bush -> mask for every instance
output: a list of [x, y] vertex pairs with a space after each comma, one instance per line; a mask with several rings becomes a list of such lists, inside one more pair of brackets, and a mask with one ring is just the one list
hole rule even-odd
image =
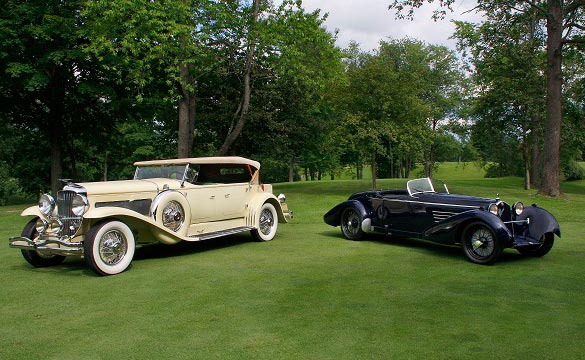
[[8, 170], [8, 166], [5, 162], [0, 162], [0, 206], [14, 203], [14, 198], [24, 198], [24, 194], [19, 182], [18, 179], [10, 177]]
[[569, 160], [571, 161], [566, 161], [562, 162], [561, 166], [564, 177], [567, 181], [581, 180], [585, 179], [585, 169], [582, 168], [577, 161], [573, 160]]

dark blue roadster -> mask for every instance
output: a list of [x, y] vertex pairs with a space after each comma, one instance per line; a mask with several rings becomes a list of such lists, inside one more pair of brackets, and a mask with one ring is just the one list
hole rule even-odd
[[408, 181], [406, 190], [379, 190], [356, 193], [350, 196], [348, 200], [336, 206], [324, 215], [324, 221], [331, 226], [340, 226], [344, 237], [351, 240], [360, 240], [366, 232], [417, 238], [448, 245], [460, 244], [466, 256], [471, 262], [479, 264], [491, 264], [499, 258], [504, 248], [514, 248], [525, 256], [542, 257], [550, 251], [554, 243], [554, 235], [561, 236], [559, 224], [552, 214], [536, 205], [525, 206], [519, 201], [511, 206], [497, 197], [492, 199], [450, 194], [445, 185], [443, 193], [435, 191], [432, 181], [427, 177]]

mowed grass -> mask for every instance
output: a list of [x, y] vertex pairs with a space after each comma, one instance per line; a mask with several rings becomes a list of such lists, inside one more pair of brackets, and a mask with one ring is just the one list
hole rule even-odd
[[[0, 207], [0, 235], [6, 242], [0, 249], [0, 359], [149, 359], [461, 359], [577, 359], [583, 357], [582, 337], [585, 332], [585, 280], [582, 272], [585, 256], [582, 228], [585, 221], [585, 182], [563, 183], [564, 196], [559, 199], [542, 198], [533, 191], [523, 191], [521, 178], [482, 179], [473, 168], [458, 169], [448, 163], [437, 176], [449, 183], [451, 192], [492, 197], [498, 192], [504, 201], [536, 203], [554, 213], [561, 225], [562, 236], [548, 255], [540, 259], [525, 258], [509, 248], [495, 266], [480, 266], [469, 263], [459, 249], [419, 241], [372, 236], [360, 242], [343, 240], [339, 229], [323, 224], [322, 215], [353, 192], [369, 189], [370, 181], [328, 181], [275, 184], [274, 192], [285, 192], [296, 219], [280, 226], [276, 240], [265, 243], [252, 242], [247, 233], [199, 243], [184, 243], [173, 246], [155, 245], [139, 249], [131, 270], [116, 276], [98, 278], [77, 258], [54, 268], [35, 269], [28, 265], [16, 250], [6, 246], [8, 237], [19, 234], [26, 221], [18, 215], [22, 207]], [[402, 188], [407, 180], [379, 180], [380, 188]]]

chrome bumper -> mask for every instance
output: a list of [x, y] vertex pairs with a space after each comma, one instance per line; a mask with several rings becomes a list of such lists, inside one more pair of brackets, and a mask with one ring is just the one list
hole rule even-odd
[[16, 248], [35, 251], [41, 254], [48, 255], [61, 255], [65, 256], [78, 255], [83, 255], [84, 251], [82, 242], [70, 242], [65, 240], [57, 239], [36, 240], [35, 241], [25, 237], [19, 236], [17, 237], [11, 237], [9, 245], [12, 248]]

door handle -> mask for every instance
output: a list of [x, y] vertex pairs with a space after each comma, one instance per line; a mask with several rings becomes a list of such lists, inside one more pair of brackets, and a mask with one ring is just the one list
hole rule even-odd
[[225, 198], [229, 198], [230, 196], [230, 194], [226, 194], [225, 197]]

